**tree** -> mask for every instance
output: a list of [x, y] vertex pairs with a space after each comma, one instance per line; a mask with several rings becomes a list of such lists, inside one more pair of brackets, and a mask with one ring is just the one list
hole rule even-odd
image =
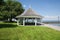
[[11, 22], [13, 17], [14, 19], [16, 16], [21, 14], [24, 10], [21, 3], [17, 1], [8, 0], [6, 1], [5, 2], [5, 6], [4, 4], [1, 8], [1, 9], [0, 13], [1, 11], [0, 15], [2, 13], [3, 20], [4, 19], [8, 19], [9, 18]]
[[1, 11], [3, 8], [3, 7], [5, 4], [4, 0], [0, 0], [0, 20], [4, 19], [3, 18], [3, 15]]
[[0, 6], [4, 5], [5, 1], [4, 3], [4, 0], [0, 0]]

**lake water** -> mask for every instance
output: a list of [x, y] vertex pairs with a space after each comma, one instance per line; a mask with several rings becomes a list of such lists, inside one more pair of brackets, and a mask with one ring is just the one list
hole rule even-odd
[[50, 23], [50, 25], [57, 26], [59, 26], [60, 28], [60, 23], [52, 23], [54, 24]]

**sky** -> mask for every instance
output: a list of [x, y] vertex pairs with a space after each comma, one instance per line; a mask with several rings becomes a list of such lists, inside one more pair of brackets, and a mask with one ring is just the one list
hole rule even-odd
[[[17, 1], [21, 2], [25, 10], [29, 8], [31, 5], [31, 8], [39, 14], [45, 17], [44, 20], [57, 20], [59, 18], [56, 16], [60, 16], [60, 0], [19, 0]], [[50, 17], [51, 17], [51, 18], [50, 19]]]

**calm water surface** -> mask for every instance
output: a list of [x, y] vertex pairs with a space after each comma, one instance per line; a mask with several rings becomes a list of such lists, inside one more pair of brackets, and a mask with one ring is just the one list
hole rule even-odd
[[52, 23], [54, 24], [50, 23], [50, 25], [57, 26], [59, 26], [60, 28], [60, 23]]

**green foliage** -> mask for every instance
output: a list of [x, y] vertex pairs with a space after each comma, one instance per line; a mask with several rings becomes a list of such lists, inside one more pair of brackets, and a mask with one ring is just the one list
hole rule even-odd
[[0, 12], [1, 17], [4, 17], [1, 19], [9, 19], [7, 18], [11, 19], [16, 17], [16, 16], [21, 14], [24, 10], [21, 3], [17, 1], [10, 0], [6, 0], [6, 1], [3, 0], [3, 2], [1, 1], [2, 4], [4, 2], [4, 5], [0, 6], [0, 10], [1, 14]]
[[0, 6], [4, 5], [5, 1], [4, 3], [4, 0], [0, 0]]

